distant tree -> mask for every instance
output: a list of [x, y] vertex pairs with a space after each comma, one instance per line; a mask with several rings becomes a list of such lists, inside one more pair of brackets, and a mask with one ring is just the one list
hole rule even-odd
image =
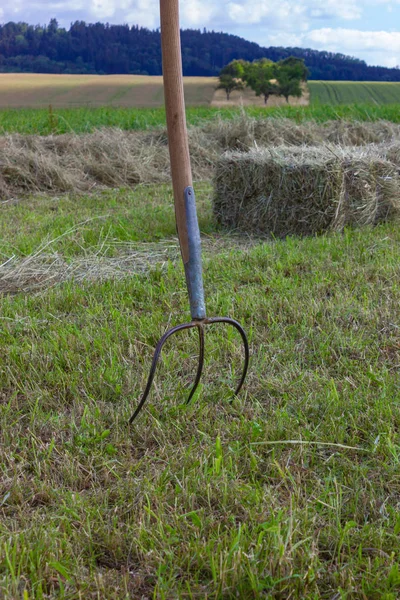
[[216, 89], [222, 89], [226, 92], [227, 99], [229, 102], [231, 92], [235, 90], [240, 90], [244, 88], [244, 85], [241, 79], [235, 79], [232, 75], [226, 74], [222, 74], [219, 78], [219, 84]]
[[277, 70], [275, 64], [270, 60], [263, 58], [248, 65], [248, 66], [245, 70], [245, 81], [253, 90], [257, 96], [263, 96], [265, 105], [266, 105], [270, 96], [279, 94], [279, 87], [277, 84]]
[[220, 75], [229, 75], [236, 79], [244, 80], [245, 71], [249, 64], [246, 60], [241, 59], [239, 60], [234, 60], [232, 61], [222, 69]]
[[277, 66], [280, 70], [285, 71], [289, 79], [293, 79], [301, 81], [307, 81], [309, 75], [309, 71], [304, 62], [304, 60], [293, 56], [284, 59], [277, 62]]
[[276, 63], [276, 70], [279, 89], [279, 95], [283, 95], [288, 103], [289, 101], [289, 96], [297, 97], [301, 97], [303, 92], [301, 85], [301, 82], [307, 81], [308, 74], [308, 70], [303, 60], [292, 56], [280, 61]]
[[57, 19], [53, 18], [51, 18], [48, 26], [47, 29], [49, 33], [56, 34], [58, 30], [59, 27]]
[[301, 97], [303, 93], [301, 85], [301, 81], [298, 79], [294, 79], [290, 78], [289, 74], [283, 69], [279, 69], [277, 74], [278, 90], [278, 94], [285, 97], [287, 103], [289, 103], [289, 96], [296, 97]]

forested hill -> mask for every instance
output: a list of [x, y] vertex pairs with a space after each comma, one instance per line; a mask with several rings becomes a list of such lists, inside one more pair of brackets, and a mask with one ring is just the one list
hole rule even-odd
[[[87, 24], [81, 21], [73, 23], [69, 30], [59, 27], [56, 20], [52, 19], [48, 26], [32, 26], [25, 23], [8, 23], [0, 26], [0, 72], [82, 73], [87, 74], [139, 74], [160, 75], [161, 70], [160, 32], [127, 25]], [[276, 61], [292, 55], [304, 59], [310, 71], [310, 79], [369, 81], [400, 81], [400, 68], [390, 69], [382, 67], [368, 67], [364, 61], [340, 54], [297, 48], [263, 47], [230, 34], [196, 30], [182, 30], [182, 45], [184, 74], [188, 76], [216, 76], [222, 67], [232, 60], [241, 58], [250, 61], [263, 57]]]

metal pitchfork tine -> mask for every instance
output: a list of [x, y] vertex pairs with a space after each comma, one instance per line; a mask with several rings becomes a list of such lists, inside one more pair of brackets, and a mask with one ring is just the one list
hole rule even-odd
[[179, 0], [160, 0], [161, 30], [165, 103], [176, 221], [178, 237], [184, 266], [192, 321], [172, 328], [163, 335], [156, 347], [146, 387], [138, 406], [128, 423], [133, 423], [145, 403], [151, 388], [163, 346], [170, 337], [179, 331], [197, 328], [199, 335], [199, 360], [195, 381], [189, 396], [187, 403], [192, 399], [199, 384], [203, 370], [205, 341], [204, 330], [205, 326], [218, 323], [232, 325], [240, 334], [244, 349], [244, 364], [241, 378], [235, 390], [236, 396], [242, 387], [247, 373], [249, 361], [249, 346], [246, 334], [241, 325], [233, 319], [226, 317], [216, 317], [208, 318], [206, 314], [203, 285], [200, 234], [197, 217], [194, 189], [192, 185], [192, 178], [186, 122], [183, 83], [179, 20]]

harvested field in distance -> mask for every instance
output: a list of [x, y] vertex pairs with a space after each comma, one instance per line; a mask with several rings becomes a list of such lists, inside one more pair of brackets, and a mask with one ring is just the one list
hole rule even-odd
[[[164, 105], [163, 86], [162, 76], [120, 75], [63, 75], [22, 73], [20, 74], [0, 74], [0, 108], [23, 108], [44, 107], [51, 104], [54, 108], [90, 106], [95, 107], [105, 106], [132, 107], [159, 107]], [[216, 84], [216, 78], [196, 77], [186, 77], [184, 81], [185, 91], [185, 98], [188, 105], [210, 104], [214, 95]]]
[[[162, 76], [122, 75], [64, 75], [23, 73], [11, 74], [1, 73], [0, 78], [0, 109], [49, 107], [50, 103], [54, 109], [78, 107], [109, 107], [132, 108], [137, 107], [155, 108], [163, 106]], [[309, 81], [302, 99], [291, 98], [290, 103], [294, 108], [312, 104], [325, 104], [334, 106], [342, 104], [365, 103], [377, 106], [400, 102], [400, 83], [360, 82], [343, 82]], [[216, 90], [218, 78], [208, 77], [184, 77], [186, 102], [188, 106], [210, 106], [232, 110], [243, 105], [261, 109], [265, 112], [281, 107], [287, 109], [285, 98], [271, 96], [266, 108], [262, 98], [257, 98], [252, 90], [247, 89], [243, 92], [232, 92], [231, 101], [227, 101], [223, 90]]]
[[400, 102], [400, 83], [394, 82], [365, 82], [343, 81], [308, 81], [311, 103], [337, 105], [343, 104], [364, 103], [370, 103], [376, 105], [392, 104]]
[[[164, 106], [163, 81], [162, 76], [124, 75], [63, 75], [27, 73], [7, 74], [0, 73], [0, 108], [39, 108], [51, 105], [55, 108], [88, 107], [145, 107], [150, 108]], [[184, 81], [186, 105], [209, 105], [232, 108], [243, 105], [265, 106], [263, 98], [257, 97], [251, 88], [239, 93], [234, 92], [228, 103], [224, 92], [216, 89], [219, 81], [214, 77], [185, 77]], [[302, 98], [290, 98], [290, 105], [306, 105], [310, 102], [307, 87]], [[280, 106], [286, 104], [285, 98], [271, 97], [268, 106]]]

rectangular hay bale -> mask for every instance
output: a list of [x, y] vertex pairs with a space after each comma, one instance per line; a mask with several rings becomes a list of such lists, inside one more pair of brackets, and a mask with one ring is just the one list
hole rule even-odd
[[232, 152], [224, 154], [218, 161], [214, 181], [214, 213], [219, 224], [230, 229], [238, 229], [248, 232], [272, 234], [281, 237], [292, 234], [299, 235], [310, 235], [329, 230], [341, 230], [346, 226], [373, 225], [400, 212], [400, 190], [398, 168], [378, 151], [334, 146], [294, 147], [281, 147], [254, 149], [246, 153]]

